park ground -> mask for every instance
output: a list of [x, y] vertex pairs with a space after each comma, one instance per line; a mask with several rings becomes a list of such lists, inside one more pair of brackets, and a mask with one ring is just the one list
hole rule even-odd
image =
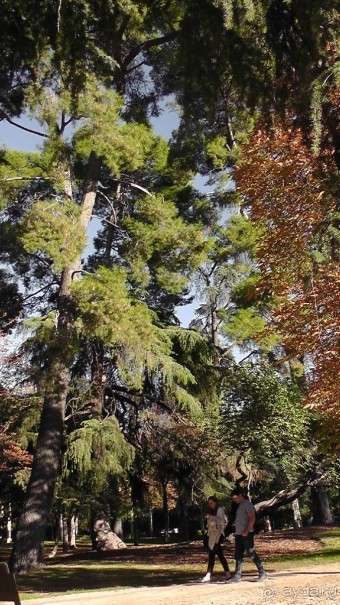
[[[299, 531], [289, 530], [257, 535], [256, 539], [257, 549], [264, 562], [269, 578], [266, 583], [256, 583], [256, 571], [250, 561], [246, 563], [242, 583], [232, 585], [224, 583], [221, 567], [217, 561], [213, 581], [209, 584], [201, 584], [200, 579], [206, 570], [206, 554], [199, 542], [159, 545], [143, 545], [100, 555], [91, 551], [84, 544], [75, 552], [57, 555], [54, 559], [48, 559], [45, 569], [18, 577], [17, 582], [21, 598], [28, 605], [227, 605], [326, 605], [340, 604], [340, 528], [307, 528]], [[233, 570], [233, 545], [228, 543], [225, 547], [226, 555]]]

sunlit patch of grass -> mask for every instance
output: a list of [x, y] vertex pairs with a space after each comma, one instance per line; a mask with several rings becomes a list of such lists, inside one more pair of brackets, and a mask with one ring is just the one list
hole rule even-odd
[[270, 562], [279, 563], [287, 563], [292, 562], [299, 565], [336, 563], [340, 561], [340, 528], [329, 528], [329, 529], [315, 530], [315, 538], [320, 541], [320, 550], [309, 553], [283, 556], [279, 557], [272, 557]]

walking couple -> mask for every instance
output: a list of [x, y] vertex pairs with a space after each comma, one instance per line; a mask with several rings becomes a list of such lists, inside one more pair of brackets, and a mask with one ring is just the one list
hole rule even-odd
[[240, 489], [236, 488], [231, 492], [230, 496], [233, 503], [237, 505], [235, 521], [235, 558], [236, 564], [234, 576], [231, 575], [228, 564], [223, 552], [222, 547], [225, 537], [230, 533], [231, 523], [226, 524], [226, 518], [224, 508], [220, 506], [216, 497], [211, 495], [208, 499], [210, 510], [204, 517], [207, 525], [207, 544], [209, 554], [207, 572], [201, 582], [210, 582], [214, 567], [216, 555], [220, 561], [224, 570], [227, 583], [235, 583], [241, 581], [243, 562], [243, 557], [245, 552], [255, 564], [259, 573], [257, 581], [265, 581], [267, 577], [264, 570], [263, 565], [254, 547], [254, 525], [256, 516], [254, 507]]

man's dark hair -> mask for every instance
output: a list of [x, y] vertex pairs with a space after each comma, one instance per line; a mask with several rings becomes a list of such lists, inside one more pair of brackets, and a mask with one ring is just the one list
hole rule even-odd
[[236, 488], [232, 490], [230, 494], [230, 497], [235, 496], [241, 496], [245, 497], [245, 493], [244, 492], [241, 488]]

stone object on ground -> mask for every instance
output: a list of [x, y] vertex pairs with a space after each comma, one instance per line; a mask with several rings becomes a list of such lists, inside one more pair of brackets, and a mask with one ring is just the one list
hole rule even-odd
[[125, 543], [112, 531], [109, 522], [103, 518], [95, 520], [93, 528], [94, 536], [94, 540], [96, 547], [97, 551], [110, 551], [125, 548], [127, 547]]

